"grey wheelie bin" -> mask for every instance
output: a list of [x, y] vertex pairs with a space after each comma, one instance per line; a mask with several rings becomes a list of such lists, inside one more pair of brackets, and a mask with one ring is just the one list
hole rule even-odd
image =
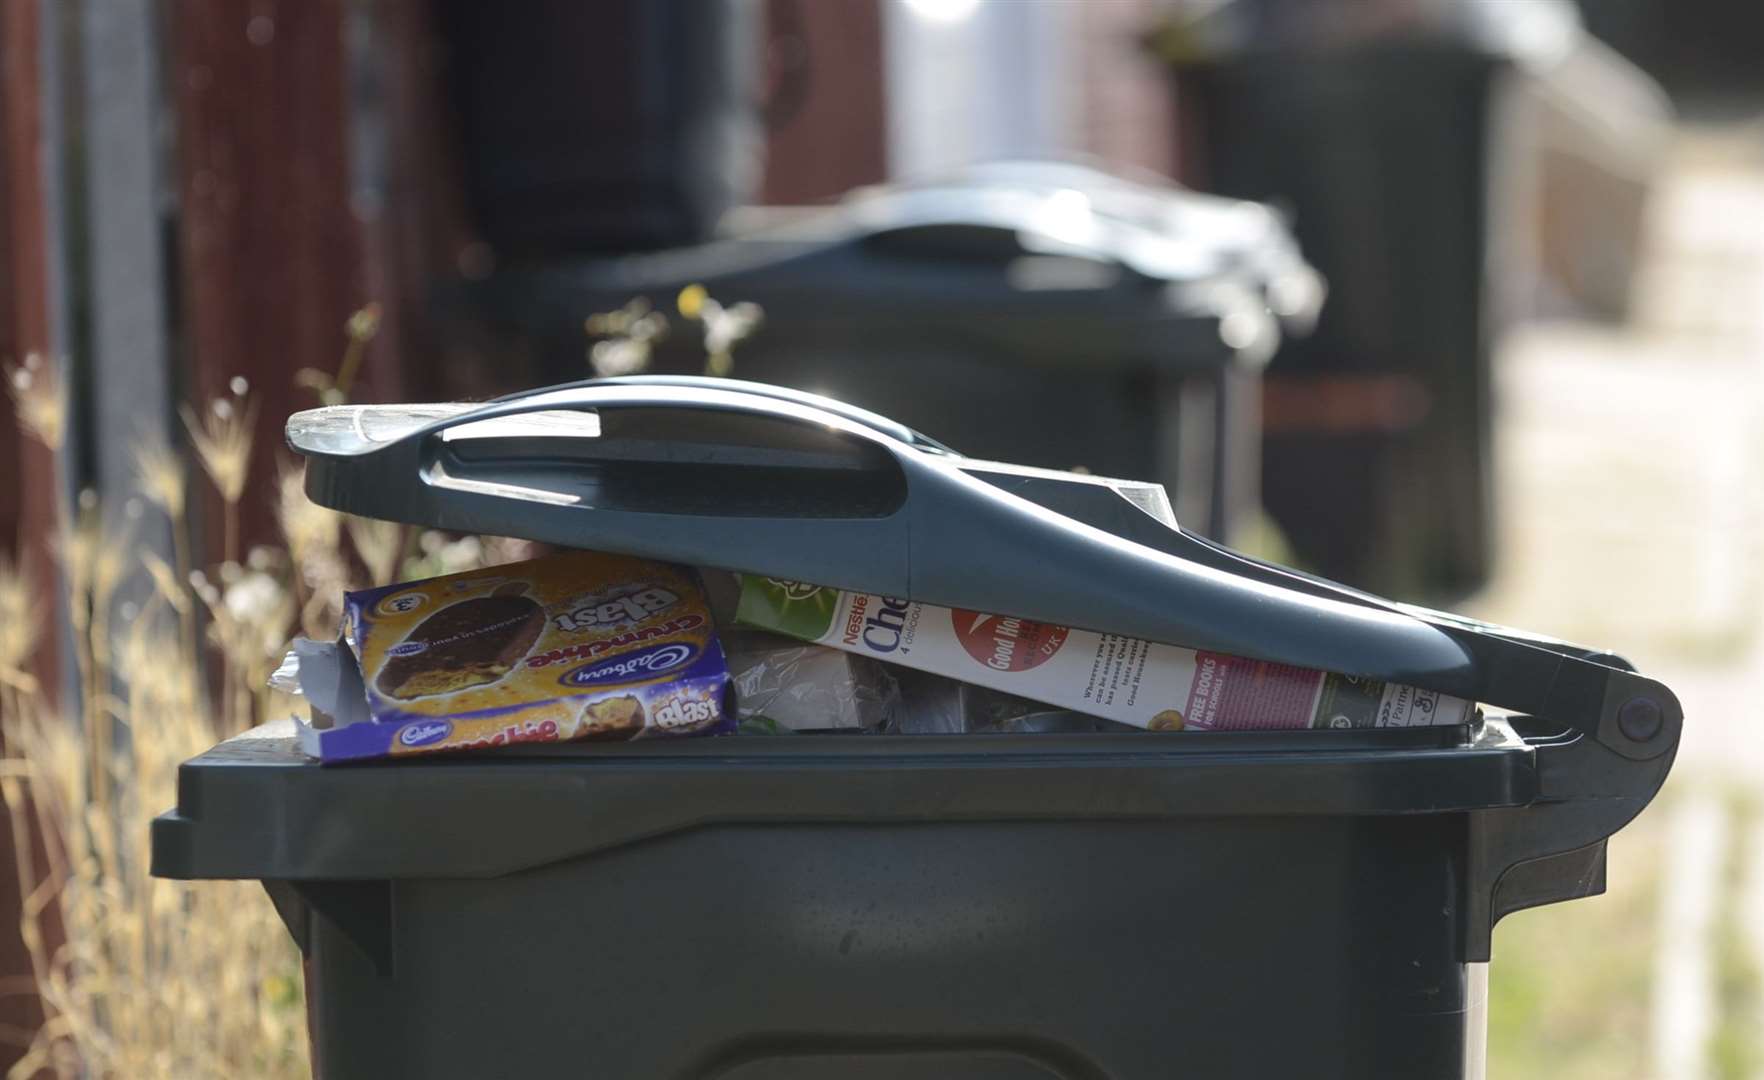
[[315, 1055], [323, 1077], [903, 1078], [1466, 1077], [1480, 1072], [1482, 984], [1494, 923], [1507, 912], [1602, 891], [1608, 838], [1645, 807], [1670, 768], [1683, 717], [1672, 692], [1609, 655], [1384, 600], [1247, 559], [1176, 529], [1101, 485], [1047, 474], [1003, 479], [878, 416], [774, 388], [699, 380], [629, 380], [562, 388], [475, 407], [346, 407], [296, 415], [289, 430], [316, 500], [352, 512], [784, 576], [1396, 681], [1480, 702], [1487, 711], [1463, 727], [1167, 734], [748, 737], [531, 747], [386, 765], [318, 767], [275, 725], [229, 741], [182, 767], [178, 806], [154, 823], [153, 872], [170, 878], [261, 878], [305, 955]]

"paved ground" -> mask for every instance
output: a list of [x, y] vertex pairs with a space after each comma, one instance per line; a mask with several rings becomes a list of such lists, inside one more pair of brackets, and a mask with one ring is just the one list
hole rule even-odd
[[[1681, 754], [1653, 826], [1666, 835], [1658, 887], [1648, 1072], [1656, 1080], [1763, 1075], [1752, 1058], [1717, 1045], [1737, 1019], [1742, 1037], [1764, 1031], [1764, 1012], [1736, 1018], [1733, 1009], [1756, 1009], [1758, 994], [1735, 993], [1725, 928], [1737, 920], [1757, 971], [1764, 970], [1764, 829], [1751, 828], [1751, 795], [1764, 793], [1764, 479], [1764, 132], [1687, 135], [1675, 153], [1650, 214], [1649, 240], [1630, 326], [1564, 322], [1534, 326], [1512, 336], [1497, 363], [1504, 554], [1495, 582], [1474, 607], [1502, 621], [1616, 649], [1678, 691], [1688, 714]], [[1737, 876], [1727, 871], [1735, 850], [1749, 865]]]

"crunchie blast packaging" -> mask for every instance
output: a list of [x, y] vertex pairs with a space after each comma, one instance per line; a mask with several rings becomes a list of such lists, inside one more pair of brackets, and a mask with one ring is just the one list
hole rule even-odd
[[972, 611], [950, 609], [875, 595], [743, 575], [736, 624], [776, 632], [1145, 729], [1164, 731], [1432, 726], [1463, 724], [1472, 716], [1469, 702], [1412, 687]]
[[520, 743], [714, 733], [733, 729], [724, 701], [728, 675], [698, 577], [689, 569], [631, 557], [579, 552], [345, 595], [343, 640], [335, 643], [297, 643], [300, 688], [313, 706], [314, 722], [301, 730], [304, 748], [325, 762]]

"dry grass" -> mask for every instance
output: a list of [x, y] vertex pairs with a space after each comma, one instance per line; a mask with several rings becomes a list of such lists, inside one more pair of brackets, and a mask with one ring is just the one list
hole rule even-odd
[[633, 374], [648, 369], [655, 346], [668, 336], [668, 321], [662, 313], [654, 311], [647, 300], [638, 297], [619, 310], [590, 315], [584, 322], [584, 331], [593, 341], [589, 350], [589, 366], [596, 376], [608, 377]]
[[[63, 515], [55, 548], [81, 686], [77, 715], [62, 715], [28, 671], [41, 620], [26, 570], [0, 562], [0, 727], [7, 749], [0, 780], [17, 851], [43, 850], [41, 861], [21, 856], [16, 867], [25, 899], [24, 931], [32, 972], [9, 973], [8, 992], [39, 994], [47, 1018], [13, 1076], [173, 1077], [304, 1076], [306, 1045], [297, 956], [267, 899], [254, 883], [174, 884], [150, 879], [146, 844], [152, 815], [176, 802], [176, 766], [218, 740], [269, 715], [273, 707], [265, 682], [297, 621], [295, 581], [305, 580], [312, 613], [333, 618], [347, 573], [296, 575], [287, 552], [260, 547], [238, 562], [236, 517], [250, 463], [257, 406], [243, 380], [233, 380], [229, 395], [183, 414], [196, 459], [227, 508], [227, 560], [207, 570], [190, 569], [185, 461], [173, 448], [147, 443], [136, 445], [138, 489], [171, 522], [177, 566], [148, 550], [137, 554], [128, 534], [106, 529], [89, 493]], [[284, 493], [283, 521], [291, 547], [313, 566], [346, 567], [337, 518], [308, 504], [296, 487]], [[38, 363], [8, 374], [25, 428], [46, 443], [60, 432], [47, 404], [61, 401], [53, 367]], [[111, 622], [113, 594], [136, 564], [145, 569], [154, 589], [144, 608], [123, 626]], [[218, 661], [220, 696], [211, 700], [204, 673], [208, 659]], [[57, 946], [48, 928], [63, 927], [66, 944]]]
[[[32, 970], [0, 973], [0, 993], [37, 995], [46, 1020], [36, 1032], [0, 1032], [28, 1049], [10, 1075], [107, 1078], [288, 1077], [307, 1075], [305, 1022], [297, 952], [256, 883], [171, 883], [148, 876], [151, 817], [176, 802], [176, 767], [226, 736], [267, 716], [275, 705], [263, 684], [295, 621], [287, 555], [275, 549], [256, 549], [243, 564], [230, 559], [208, 572], [190, 570], [184, 462], [172, 448], [141, 443], [136, 452], [139, 490], [172, 523], [178, 566], [136, 546], [129, 531], [107, 527], [90, 492], [62, 512], [54, 549], [80, 691], [70, 710], [55, 705], [30, 669], [47, 613], [36, 609], [32, 569], [0, 560], [0, 789], [8, 814], [23, 905], [20, 928]], [[239, 379], [228, 396], [185, 418], [199, 463], [233, 514], [243, 493], [256, 407]], [[62, 397], [54, 366], [34, 359], [7, 374], [24, 429], [53, 449]], [[125, 621], [111, 616], [117, 588], [138, 565], [147, 571], [153, 594]], [[209, 660], [217, 661], [221, 698], [210, 699], [206, 673]], [[206, 652], [195, 637], [199, 613], [206, 615]]]
[[[649, 368], [656, 345], [667, 338], [670, 332], [669, 318], [640, 297], [618, 310], [593, 314], [584, 321], [584, 330], [592, 342], [588, 356], [590, 368], [596, 376], [608, 377], [639, 373]], [[762, 327], [765, 315], [759, 306], [748, 301], [725, 305], [709, 295], [703, 285], [693, 284], [684, 287], [676, 297], [675, 310], [684, 321], [700, 324], [706, 375], [727, 376], [733, 372], [735, 347]]]
[[[170, 522], [174, 561], [135, 545], [128, 530], [109, 529], [91, 492], [62, 511], [54, 552], [81, 690], [71, 714], [56, 707], [30, 669], [48, 613], [37, 610], [32, 569], [0, 559], [0, 784], [16, 851], [30, 972], [0, 972], [0, 993], [38, 996], [47, 1019], [37, 1032], [0, 1031], [29, 1049], [11, 1077], [151, 1078], [292, 1077], [308, 1075], [305, 1015], [297, 953], [260, 887], [254, 882], [175, 883], [150, 879], [148, 841], [152, 816], [175, 804], [177, 766], [221, 739], [289, 709], [265, 684], [293, 633], [334, 634], [344, 589], [519, 559], [531, 553], [523, 542], [451, 537], [336, 514], [309, 502], [293, 465], [280, 470], [276, 510], [287, 548], [259, 547], [238, 558], [237, 518], [251, 459], [257, 405], [243, 379], [234, 379], [226, 396], [182, 413], [194, 458], [227, 507], [226, 557], [218, 565], [192, 569], [187, 515], [191, 469], [178, 448], [145, 442], [135, 444], [137, 490]], [[65, 400], [54, 366], [34, 357], [4, 373], [24, 429], [53, 449], [59, 443]], [[379, 322], [372, 305], [350, 319], [344, 364], [321, 388], [325, 401], [342, 401]], [[138, 566], [153, 586], [147, 600], [125, 620], [111, 617], [116, 590]]]
[[[300, 1076], [306, 1072], [304, 1022], [296, 954], [265, 896], [251, 883], [178, 884], [150, 879], [146, 843], [153, 814], [176, 802], [176, 766], [223, 736], [204, 691], [200, 668], [179, 637], [179, 614], [162, 594], [125, 627], [111, 624], [107, 595], [126, 563], [127, 546], [76, 520], [64, 540], [62, 561], [70, 611], [77, 611], [75, 649], [86, 687], [79, 716], [65, 715], [51, 704], [28, 673], [37, 624], [32, 583], [20, 568], [0, 563], [0, 728], [7, 751], [0, 773], [25, 908], [21, 926], [31, 961], [30, 980], [8, 979], [15, 993], [35, 987], [47, 1017], [11, 1076], [152, 1078]], [[29, 857], [39, 837], [42, 860]], [[65, 945], [48, 931], [63, 927]]]
[[238, 559], [238, 507], [249, 473], [259, 402], [249, 394], [248, 383], [241, 377], [235, 377], [230, 383], [230, 395], [213, 399], [200, 414], [186, 404], [180, 411], [198, 461], [223, 500], [225, 515], [225, 560], [232, 563]]
[[397, 575], [407, 541], [406, 530], [398, 524], [380, 520], [349, 516], [344, 520], [352, 545], [367, 568], [372, 585], [378, 586], [391, 583]]
[[337, 603], [350, 573], [340, 548], [342, 515], [313, 503], [304, 493], [302, 469], [286, 461], [279, 468], [277, 518], [294, 570], [292, 584], [297, 626], [302, 634], [319, 639], [335, 631], [339, 614]]
[[[125, 673], [85, 719], [99, 734], [93, 740], [31, 687], [0, 689], [0, 721], [8, 751], [0, 781], [17, 852], [31, 851], [33, 830], [44, 839], [44, 872], [27, 855], [16, 863], [26, 907], [22, 924], [35, 983], [48, 1018], [10, 1076], [166, 1078], [303, 1076], [307, 1074], [305, 1032], [297, 954], [264, 895], [254, 883], [171, 883], [148, 877], [146, 839], [153, 814], [176, 802], [176, 766], [218, 738], [195, 666], [183, 657], [174, 622], [145, 618], [133, 621], [114, 641], [118, 671]], [[29, 590], [21, 574], [0, 569], [0, 593]], [[66, 944], [54, 948], [45, 930], [51, 908], [65, 932]], [[99, 767], [89, 750], [100, 741], [113, 751]]]
[[56, 365], [45, 361], [39, 353], [29, 353], [20, 366], [5, 365], [3, 369], [8, 393], [12, 400], [21, 426], [25, 432], [52, 449], [59, 449], [64, 437], [66, 414], [66, 398]]
[[676, 309], [683, 318], [701, 324], [706, 357], [705, 374], [715, 376], [728, 376], [734, 370], [734, 347], [758, 330], [764, 324], [763, 309], [748, 301], [726, 306], [710, 296], [702, 285], [693, 284], [682, 289], [676, 300]]
[[4, 556], [0, 554], [0, 685], [16, 692], [34, 694], [39, 690], [36, 679], [26, 668], [29, 658], [34, 654], [40, 634], [40, 617], [31, 590], [30, 574]]
[[[150, 820], [175, 802], [177, 766], [223, 739], [290, 707], [265, 685], [293, 633], [333, 634], [346, 589], [530, 558], [531, 544], [503, 539], [450, 536], [336, 514], [307, 500], [298, 468], [283, 466], [274, 495], [285, 548], [255, 547], [241, 559], [237, 522], [252, 459], [258, 405], [243, 377], [233, 379], [225, 396], [180, 410], [189, 447], [136, 442], [136, 490], [169, 522], [174, 543], [170, 559], [133, 543], [133, 520], [113, 529], [90, 491], [61, 511], [53, 550], [80, 688], [70, 710], [57, 707], [31, 668], [49, 612], [38, 610], [32, 568], [0, 559], [0, 786], [14, 843], [30, 972], [0, 972], [0, 994], [35, 995], [46, 1018], [37, 1032], [0, 1031], [0, 1037], [28, 1047], [10, 1077], [148, 1078], [292, 1077], [308, 1075], [305, 1014], [297, 952], [256, 882], [172, 883], [148, 876]], [[55, 365], [34, 355], [3, 373], [23, 430], [54, 451], [63, 439], [67, 399]], [[189, 520], [191, 457], [226, 505], [226, 551], [216, 566], [192, 566]], [[298, 378], [327, 404], [344, 404], [379, 325], [379, 308], [370, 304], [348, 320], [343, 360], [335, 375], [306, 370]], [[116, 590], [139, 568], [153, 585], [149, 595], [127, 618], [112, 618]], [[658, 334], [666, 323], [657, 314], [644, 325]]]
[[378, 334], [381, 323], [381, 309], [378, 303], [369, 303], [352, 314], [345, 324], [346, 346], [338, 371], [331, 373], [312, 368], [301, 369], [295, 376], [296, 385], [314, 391], [321, 404], [329, 406], [346, 404], [352, 392], [354, 383], [366, 355], [367, 347]]
[[156, 441], [137, 441], [132, 451], [135, 462], [139, 490], [151, 502], [174, 520], [182, 518], [185, 511], [186, 489], [186, 473], [183, 459], [165, 443]]

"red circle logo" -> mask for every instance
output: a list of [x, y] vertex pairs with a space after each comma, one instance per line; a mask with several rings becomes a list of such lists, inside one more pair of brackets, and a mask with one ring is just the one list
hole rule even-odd
[[980, 664], [996, 671], [1013, 672], [1034, 668], [1053, 656], [1065, 642], [1069, 633], [1067, 628], [1033, 621], [957, 609], [951, 612], [955, 633], [970, 656]]

